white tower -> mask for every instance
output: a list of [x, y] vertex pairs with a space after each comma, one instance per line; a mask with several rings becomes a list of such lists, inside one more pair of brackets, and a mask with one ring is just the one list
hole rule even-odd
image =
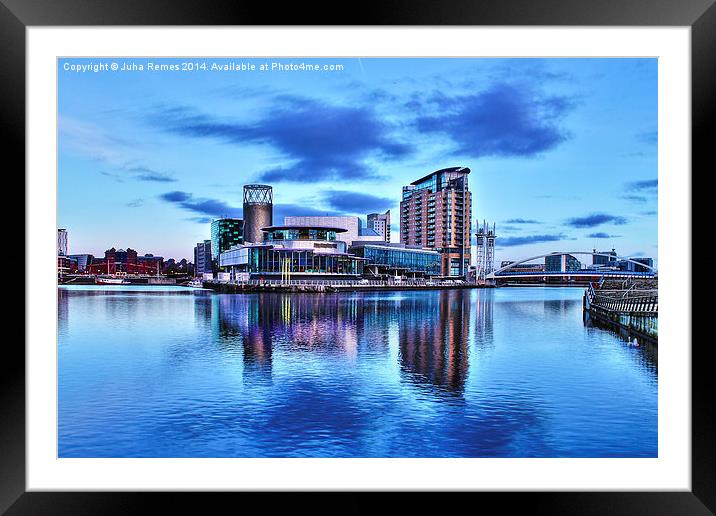
[[478, 229], [476, 234], [477, 256], [476, 270], [478, 280], [484, 280], [486, 276], [495, 270], [494, 265], [494, 247], [496, 235], [495, 226], [494, 222], [491, 230], [484, 219], [481, 227], [478, 222]]

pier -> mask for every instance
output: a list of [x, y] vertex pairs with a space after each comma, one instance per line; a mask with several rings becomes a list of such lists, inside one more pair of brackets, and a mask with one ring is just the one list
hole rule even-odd
[[604, 277], [598, 283], [590, 283], [584, 294], [583, 303], [585, 316], [593, 317], [597, 321], [642, 337], [654, 343], [658, 342], [658, 278], [631, 278], [621, 279]]

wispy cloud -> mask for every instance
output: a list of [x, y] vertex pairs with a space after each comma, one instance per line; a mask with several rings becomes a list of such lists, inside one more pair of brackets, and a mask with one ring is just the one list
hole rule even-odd
[[172, 191], [159, 196], [160, 199], [168, 203], [174, 204], [185, 210], [205, 215], [209, 215], [215, 217], [240, 217], [242, 212], [241, 208], [233, 207], [222, 201], [217, 199], [205, 198], [195, 198], [192, 194], [181, 191]]
[[621, 216], [601, 213], [594, 213], [586, 216], [570, 218], [565, 223], [566, 225], [577, 228], [590, 228], [605, 224], [623, 225], [627, 223], [627, 219]]
[[505, 221], [505, 223], [510, 224], [540, 224], [540, 221], [533, 219], [513, 218], [514, 219], [509, 219]]
[[621, 236], [619, 235], [611, 235], [607, 233], [603, 232], [596, 232], [587, 235], [588, 238], [602, 239], [617, 238]]
[[537, 243], [558, 241], [568, 239], [562, 234], [555, 235], [540, 235], [520, 236], [501, 238], [498, 239], [496, 243], [499, 247], [510, 247]]
[[627, 191], [638, 192], [652, 193], [656, 193], [658, 189], [658, 181], [659, 180], [655, 179], [648, 180], [634, 181], [626, 183], [626, 187]]
[[135, 208], [140, 207], [144, 205], [144, 199], [140, 198], [138, 198], [131, 201], [126, 204], [127, 207]]
[[648, 199], [644, 196], [638, 195], [621, 195], [620, 198], [626, 200], [639, 203], [646, 203]]
[[127, 168], [129, 171], [135, 173], [135, 178], [142, 181], [159, 182], [175, 182], [178, 180], [173, 177], [167, 174], [141, 166]]
[[658, 130], [652, 130], [650, 131], [645, 131], [641, 132], [636, 135], [637, 140], [643, 143], [654, 144], [658, 143]]

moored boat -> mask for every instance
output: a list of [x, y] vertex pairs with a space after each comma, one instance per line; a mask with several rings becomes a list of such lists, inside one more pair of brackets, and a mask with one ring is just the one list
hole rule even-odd
[[116, 277], [96, 276], [95, 281], [96, 284], [105, 285], [112, 285], [123, 284], [128, 283], [124, 279], [120, 277]]

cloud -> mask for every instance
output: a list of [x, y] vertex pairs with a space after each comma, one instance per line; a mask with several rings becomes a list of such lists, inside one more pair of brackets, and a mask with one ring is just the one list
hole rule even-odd
[[[171, 191], [163, 194], [158, 197], [165, 202], [175, 205], [187, 211], [200, 214], [201, 216], [188, 218], [189, 221], [200, 223], [209, 223], [214, 218], [226, 217], [233, 218], [243, 218], [243, 207], [234, 207], [219, 199], [203, 198], [198, 198], [187, 192], [179, 191]], [[326, 211], [317, 208], [294, 204], [273, 204], [273, 224], [282, 224], [285, 216], [316, 216], [327, 215]]]
[[350, 191], [332, 190], [325, 193], [324, 197], [329, 206], [341, 212], [350, 213], [360, 213], [383, 212], [390, 208], [395, 202], [393, 199], [374, 195]]
[[539, 235], [521, 236], [502, 238], [498, 238], [495, 244], [504, 247], [508, 247], [547, 242], [565, 240], [566, 238], [562, 233], [557, 235]]
[[650, 216], [654, 216], [658, 214], [659, 213], [655, 210], [649, 210], [651, 211], [647, 211], [641, 212], [641, 215]]
[[609, 223], [617, 225], [623, 225], [627, 223], [627, 219], [623, 217], [619, 216], [601, 213], [596, 213], [581, 217], [569, 218], [565, 223], [566, 225], [577, 228], [590, 228]]
[[159, 182], [176, 182], [176, 179], [164, 173], [153, 170], [146, 167], [139, 166], [141, 167], [132, 167], [127, 169], [128, 171], [136, 173], [135, 178], [142, 181]]
[[505, 221], [505, 223], [512, 224], [540, 224], [540, 221], [532, 219], [513, 218], [515, 219], [510, 219]]
[[621, 195], [620, 198], [626, 200], [634, 202], [643, 203], [647, 202], [647, 198], [645, 196], [637, 195]]
[[634, 181], [626, 184], [626, 189], [629, 191], [635, 192], [656, 193], [658, 189], [658, 179], [652, 179], [650, 180]]
[[220, 200], [205, 198], [196, 198], [190, 193], [179, 191], [172, 191], [159, 196], [160, 199], [166, 202], [174, 204], [186, 210], [204, 215], [209, 215], [215, 217], [240, 217], [242, 212], [241, 208], [235, 208]]
[[524, 87], [502, 83], [498, 83], [477, 94], [451, 97], [438, 93], [428, 99], [437, 109], [437, 115], [418, 117], [416, 126], [421, 132], [446, 134], [456, 145], [454, 154], [475, 157], [491, 156], [512, 157], [532, 157], [554, 148], [569, 138], [568, 132], [558, 125], [558, 121], [573, 109], [574, 103], [570, 98], [562, 96], [541, 97]]
[[371, 108], [363, 106], [337, 106], [306, 98], [283, 95], [279, 95], [261, 119], [251, 122], [222, 119], [180, 107], [165, 108], [152, 115], [151, 122], [159, 128], [172, 133], [199, 139], [208, 138], [235, 145], [258, 144], [269, 145], [280, 151], [289, 163], [261, 172], [258, 179], [267, 182], [288, 181], [309, 183], [350, 177], [353, 181], [381, 177], [364, 163], [367, 158], [399, 159], [411, 153], [413, 148], [392, 138], [392, 126], [379, 118]]
[[657, 129], [652, 131], [645, 131], [637, 134], [636, 136], [637, 140], [643, 143], [654, 144], [658, 144], [658, 133]]
[[127, 207], [133, 207], [131, 208], [141, 207], [144, 203], [144, 199], [139, 198], [133, 200], [126, 204]]
[[616, 238], [620, 237], [620, 235], [611, 235], [607, 233], [603, 232], [595, 232], [597, 233], [592, 233], [586, 236], [589, 238], [603, 239]]

